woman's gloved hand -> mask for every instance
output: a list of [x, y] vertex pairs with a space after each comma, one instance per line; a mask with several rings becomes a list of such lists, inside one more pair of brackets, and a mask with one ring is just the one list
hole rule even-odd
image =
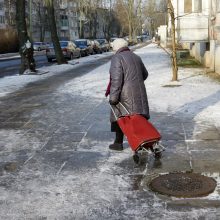
[[120, 102], [118, 101], [109, 100], [110, 105], [116, 105]]

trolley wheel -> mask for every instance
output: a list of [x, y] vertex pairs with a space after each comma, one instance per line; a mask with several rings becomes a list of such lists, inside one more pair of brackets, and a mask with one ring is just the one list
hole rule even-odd
[[139, 159], [140, 159], [137, 153], [136, 152], [133, 156], [133, 160], [137, 165], [139, 163]]
[[154, 156], [156, 159], [160, 159], [162, 157], [162, 153], [159, 149], [155, 149], [154, 152]]

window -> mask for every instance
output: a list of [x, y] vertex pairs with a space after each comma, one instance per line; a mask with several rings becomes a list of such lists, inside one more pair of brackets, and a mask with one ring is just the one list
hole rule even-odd
[[60, 19], [61, 25], [62, 26], [68, 26], [68, 17], [65, 15], [61, 15], [61, 21]]
[[2, 2], [0, 2], [0, 10], [3, 10], [4, 8], [4, 3]]
[[201, 13], [202, 11], [202, 0], [194, 0], [194, 12], [196, 12]]
[[73, 17], [77, 17], [77, 12], [74, 11], [73, 13], [72, 11]]
[[191, 13], [192, 11], [192, 0], [184, 0], [184, 13]]
[[218, 0], [216, 1], [217, 7], [217, 12], [220, 12], [220, 0]]
[[5, 17], [4, 16], [0, 16], [0, 24], [5, 24]]

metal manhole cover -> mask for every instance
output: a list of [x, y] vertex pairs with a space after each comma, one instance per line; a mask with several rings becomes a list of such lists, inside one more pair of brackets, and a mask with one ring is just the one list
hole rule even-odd
[[188, 198], [206, 196], [214, 191], [216, 187], [216, 181], [212, 178], [204, 176], [199, 174], [191, 173], [169, 173], [171, 174], [162, 175], [157, 177], [151, 181], [150, 185], [149, 185], [152, 190], [161, 194], [171, 196]]

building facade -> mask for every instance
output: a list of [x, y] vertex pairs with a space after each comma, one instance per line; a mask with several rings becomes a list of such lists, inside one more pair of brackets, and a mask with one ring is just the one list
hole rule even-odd
[[210, 69], [218, 73], [220, 73], [220, 0], [211, 0], [210, 5], [210, 18], [209, 23], [210, 29], [209, 27], [210, 49]]
[[5, 13], [5, 9], [4, 0], [0, 0], [0, 29], [5, 29], [6, 28]]
[[78, 5], [76, 1], [64, 0], [60, 2], [59, 12], [57, 18], [58, 33], [60, 38], [60, 39], [67, 40], [72, 40], [72, 41], [79, 38], [78, 30], [78, 26], [79, 20], [77, 9]]
[[[176, 35], [176, 42], [181, 45], [185, 49], [189, 49], [191, 55], [212, 71], [220, 73], [220, 0], [172, 0], [175, 15]], [[171, 32], [171, 21], [169, 18], [168, 27], [168, 40]], [[159, 32], [163, 39], [164, 39], [165, 26], [163, 29], [159, 28]]]
[[[176, 20], [175, 19], [176, 31], [176, 39], [177, 43], [182, 45], [184, 49], [189, 49], [192, 56], [193, 56], [202, 63], [210, 64], [207, 58], [206, 59], [209, 49], [209, 10], [210, 6], [209, 1], [211, 0], [173, 0], [172, 2], [174, 7]], [[170, 21], [168, 29], [170, 31]]]

